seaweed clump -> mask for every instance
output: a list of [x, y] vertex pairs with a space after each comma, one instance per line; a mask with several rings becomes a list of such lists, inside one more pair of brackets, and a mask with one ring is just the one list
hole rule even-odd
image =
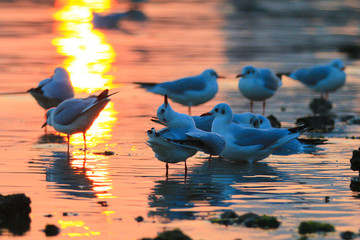
[[253, 213], [247, 213], [240, 216], [235, 213], [236, 212], [230, 211], [226, 211], [222, 214], [221, 214], [220, 218], [216, 218], [209, 220], [213, 223], [215, 223], [223, 225], [244, 225], [245, 227], [252, 228], [273, 229], [275, 229], [279, 227], [281, 223], [277, 220], [277, 218], [273, 216], [263, 215], [261, 216], [257, 214]]
[[315, 221], [305, 221], [301, 222], [298, 228], [298, 232], [301, 234], [313, 233], [322, 232], [326, 233], [327, 232], [333, 232], [335, 231], [335, 227], [332, 225], [327, 223], [323, 223]]

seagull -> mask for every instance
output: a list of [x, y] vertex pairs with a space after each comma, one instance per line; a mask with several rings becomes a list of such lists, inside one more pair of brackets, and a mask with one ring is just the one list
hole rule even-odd
[[212, 69], [207, 69], [199, 75], [190, 77], [183, 78], [178, 80], [160, 83], [153, 83], [133, 82], [136, 84], [150, 92], [157, 94], [163, 95], [167, 94], [167, 96], [175, 102], [179, 103], [183, 105], [188, 106], [189, 115], [191, 115], [191, 107], [199, 105], [209, 101], [215, 96], [218, 91], [217, 79], [225, 77], [220, 76]]
[[54, 72], [54, 75], [49, 78], [42, 80], [36, 88], [32, 88], [27, 91], [29, 93], [33, 96], [40, 106], [46, 110], [50, 108], [58, 106], [63, 100], [69, 99], [74, 97], [74, 91], [68, 73], [65, 69], [61, 67], [57, 67]]
[[[197, 150], [187, 146], [181, 144], [179, 139], [187, 139], [187, 136], [181, 131], [170, 130], [169, 128], [164, 128], [157, 132], [153, 127], [152, 129], [147, 131], [149, 139], [146, 143], [149, 147], [151, 147], [154, 153], [156, 158], [161, 161], [166, 163], [166, 178], [168, 175], [168, 170], [169, 168], [168, 163], [172, 163], [185, 162], [185, 176], [187, 172], [186, 160], [194, 155], [198, 152]], [[176, 143], [173, 141], [179, 141]]]
[[[157, 110], [157, 116], [159, 121], [167, 125], [167, 128], [161, 130], [159, 136], [167, 138], [166, 140], [175, 145], [182, 147], [193, 149], [197, 151], [201, 151], [207, 154], [214, 155], [219, 155], [223, 150], [225, 146], [225, 141], [223, 137], [215, 133], [207, 132], [196, 128], [194, 120], [191, 116], [174, 111], [168, 102], [167, 94], [165, 95], [164, 102]], [[177, 151], [171, 151], [172, 148], [162, 148], [162, 151], [168, 151], [165, 156], [175, 155]], [[167, 158], [163, 158], [163, 160], [159, 159], [160, 160], [166, 162], [166, 169], [168, 169], [168, 163], [173, 160]], [[186, 158], [185, 159], [185, 173], [187, 173]], [[190, 150], [185, 156], [189, 155], [189, 158], [192, 153]], [[152, 148], [154, 152], [161, 152], [159, 151], [154, 151], [157, 149]], [[180, 159], [184, 159], [184, 157], [179, 156]], [[151, 147], [150, 143], [148, 142], [150, 147]]]
[[214, 107], [214, 109], [208, 114], [213, 114], [215, 118], [212, 125], [212, 132], [217, 133], [225, 138], [225, 147], [221, 155], [222, 156], [232, 161], [245, 162], [255, 162], [266, 158], [280, 147], [293, 139], [297, 138], [305, 129], [305, 126], [301, 126], [296, 128], [288, 129], [289, 132], [285, 135], [278, 129], [259, 129], [242, 127], [232, 122], [233, 114], [231, 107], [225, 103], [220, 103]]
[[108, 97], [116, 93], [108, 94], [109, 92], [106, 88], [106, 90], [102, 91], [98, 96], [92, 95], [86, 98], [74, 98], [66, 100], [59, 104], [56, 108], [50, 108], [46, 114], [47, 120], [42, 126], [43, 128], [47, 125], [53, 126], [56, 131], [61, 132], [67, 134], [68, 141], [68, 145], [67, 152], [69, 157], [69, 145], [70, 135], [77, 133], [83, 133], [84, 143], [84, 150], [86, 154], [86, 132], [91, 126], [100, 113], [105, 107], [110, 100]]
[[92, 23], [94, 27], [94, 28], [105, 29], [114, 29], [118, 28], [119, 22], [121, 20], [129, 16], [129, 14], [128, 12], [118, 13], [111, 13], [106, 15], [102, 15], [98, 13], [94, 12], [92, 12], [93, 17], [92, 19]]
[[327, 99], [329, 92], [332, 92], [343, 86], [345, 83], [346, 78], [345, 67], [341, 59], [336, 59], [325, 65], [318, 65], [308, 68], [302, 68], [290, 73], [289, 77], [299, 81], [308, 87], [317, 92], [321, 92], [321, 97]]
[[[248, 112], [244, 112], [246, 113], [235, 113], [233, 116], [233, 122], [243, 127], [247, 127], [258, 128], [260, 127], [260, 118], [255, 114]], [[198, 128], [205, 131], [211, 132], [212, 123], [215, 118], [213, 114], [208, 114], [206, 113], [199, 116], [193, 116], [197, 129]], [[214, 110], [213, 108], [210, 112]]]
[[263, 116], [265, 113], [266, 99], [271, 98], [282, 84], [281, 80], [272, 70], [265, 68], [257, 68], [253, 66], [247, 66], [242, 69], [242, 73], [237, 75], [236, 78], [240, 77], [238, 87], [243, 96], [250, 100], [250, 112], [253, 112], [253, 101], [263, 101]]

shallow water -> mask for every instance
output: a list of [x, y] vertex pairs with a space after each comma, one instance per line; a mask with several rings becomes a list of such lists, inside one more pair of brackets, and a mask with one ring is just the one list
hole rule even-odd
[[[330, 96], [334, 106], [333, 112], [340, 116], [350, 113], [359, 113], [359, 61], [348, 59], [336, 50], [340, 44], [356, 42], [359, 34], [357, 1], [310, 1], [294, 1], [290, 4], [282, 1], [256, 1], [250, 12], [238, 11], [230, 1], [150, 1], [141, 8], [148, 17], [147, 21], [123, 21], [118, 30], [92, 30], [89, 20], [89, 7], [101, 11], [120, 11], [127, 8], [127, 4], [102, 0], [85, 6], [76, 5], [76, 1], [56, 1], [54, 5], [27, 1], [0, 3], [0, 93], [0, 149], [2, 156], [0, 194], [24, 193], [32, 199], [31, 228], [17, 239], [40, 239], [45, 235], [41, 230], [49, 223], [61, 227], [61, 233], [55, 238], [64, 239], [71, 237], [114, 239], [135, 239], [154, 236], [164, 229], [179, 228], [194, 239], [297, 239], [297, 225], [303, 220], [318, 220], [334, 224], [338, 232], [326, 235], [314, 235], [313, 239], [338, 239], [341, 231], [351, 230], [355, 232], [359, 231], [359, 193], [349, 190], [350, 178], [356, 174], [351, 170], [349, 161], [353, 150], [359, 148], [360, 140], [344, 138], [360, 135], [360, 126], [337, 122], [333, 132], [323, 135], [329, 140], [322, 151], [315, 154], [302, 154], [287, 156], [272, 156], [256, 164], [236, 164], [217, 159], [208, 162], [206, 155], [199, 153], [188, 160], [189, 173], [185, 179], [183, 164], [170, 164], [168, 180], [165, 176], [165, 165], [156, 159], [150, 148], [145, 145], [147, 138], [146, 131], [152, 127], [161, 128], [149, 120], [164, 99], [136, 87], [132, 82], [140, 81], [159, 82], [199, 73], [208, 67], [229, 78], [219, 82], [220, 90], [214, 100], [192, 109], [195, 115], [206, 112], [219, 102], [229, 102], [236, 112], [248, 111], [248, 101], [238, 93], [236, 75], [243, 66], [251, 64], [262, 67], [270, 67], [278, 71], [286, 71], [316, 63], [322, 63], [334, 58], [342, 58], [346, 61], [348, 77], [346, 86]], [[40, 127], [44, 121], [44, 112], [28, 94], [17, 94], [37, 85], [38, 81], [50, 76], [56, 66], [65, 66], [69, 71], [78, 96], [85, 96], [107, 87], [112, 92], [119, 91], [88, 133], [88, 149], [85, 167], [81, 134], [71, 137], [71, 161], [66, 160], [66, 138], [50, 129], [47, 135]], [[310, 114], [308, 104], [315, 94], [291, 79], [284, 79], [284, 85], [267, 104], [267, 114], [273, 114], [287, 127], [293, 126], [296, 118]], [[267, 231], [236, 226], [227, 227], [211, 224], [208, 220], [226, 209], [231, 209], [240, 214], [248, 212], [275, 215], [282, 223], [279, 229]], [[173, 108], [180, 112], [186, 112], [187, 108], [174, 103]], [[106, 156], [95, 153], [112, 150], [116, 155]], [[13, 239], [12, 234], [4, 230], [2, 239]], [[142, 215], [146, 221], [139, 223], [133, 220]], [[98, 201], [106, 201], [109, 206], [103, 207]], [[261, 113], [260, 104], [256, 104], [255, 111]], [[323, 201], [328, 195], [330, 202]]]

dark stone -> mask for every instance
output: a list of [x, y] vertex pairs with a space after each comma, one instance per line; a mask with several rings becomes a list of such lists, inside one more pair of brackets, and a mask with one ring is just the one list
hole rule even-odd
[[94, 152], [94, 154], [99, 155], [103, 155], [108, 156], [116, 154], [115, 153], [111, 151], [105, 151], [103, 152]]
[[346, 232], [341, 232], [340, 235], [341, 238], [346, 240], [353, 239], [357, 238], [357, 236], [354, 232], [348, 231], [344, 231]]
[[104, 207], [107, 207], [108, 205], [106, 201], [98, 201], [97, 203]]
[[281, 128], [281, 123], [275, 116], [271, 114], [272, 115], [267, 116], [267, 117], [270, 122], [272, 127], [277, 128]]
[[360, 192], [360, 178], [358, 177], [353, 177], [351, 178], [350, 189], [353, 191]]
[[143, 222], [144, 220], [144, 218], [142, 216], [138, 216], [138, 217], [134, 219], [138, 222]]
[[76, 213], [68, 212], [63, 212], [63, 216], [77, 216], [80, 214]]
[[298, 228], [298, 232], [301, 234], [313, 233], [322, 232], [335, 232], [335, 229], [333, 225], [327, 223], [323, 223], [314, 221], [304, 221], [302, 222], [301, 222]]
[[301, 142], [300, 143], [308, 145], [316, 145], [325, 144], [328, 140], [329, 139], [319, 138], [299, 138], [297, 139]]
[[323, 98], [314, 98], [309, 105], [309, 107], [315, 115], [316, 114], [325, 115], [329, 113], [329, 112], [332, 108], [332, 104], [330, 101]]
[[345, 44], [340, 46], [339, 45], [338, 51], [342, 53], [346, 54], [347, 57], [351, 59], [356, 59], [360, 58], [360, 46], [353, 44]]
[[59, 234], [60, 230], [57, 226], [51, 224], [47, 224], [44, 230], [44, 231], [47, 237], [48, 236], [55, 236]]
[[31, 220], [29, 216], [31, 210], [30, 206], [31, 200], [25, 194], [1, 195], [0, 193], [0, 228], [7, 228], [12, 234], [21, 236], [30, 229], [30, 224]]
[[237, 218], [238, 216], [235, 212], [231, 210], [229, 210], [225, 211], [224, 213], [222, 213], [220, 217], [221, 217], [221, 219]]
[[50, 218], [54, 216], [51, 214], [48, 214], [44, 215], [44, 217], [47, 217]]
[[177, 229], [176, 229], [169, 231], [165, 231], [161, 233], [159, 233], [157, 237], [152, 240], [191, 240], [191, 238], [184, 234], [181, 230]]
[[248, 218], [242, 223], [247, 227], [254, 228], [271, 229], [275, 229], [279, 227], [280, 226], [280, 222], [278, 221], [276, 217], [265, 215], [261, 216], [260, 216]]
[[352, 158], [350, 160], [351, 165], [351, 169], [354, 171], [360, 171], [360, 147], [358, 150], [354, 150], [353, 153]]
[[330, 201], [330, 197], [328, 196], [327, 195], [324, 199], [325, 203], [329, 203]]
[[303, 117], [299, 118], [296, 120], [296, 124], [299, 125], [305, 124], [308, 128], [309, 131], [314, 132], [330, 132], [334, 129], [335, 125], [335, 122], [333, 118], [328, 116], [312, 116], [308, 117]]

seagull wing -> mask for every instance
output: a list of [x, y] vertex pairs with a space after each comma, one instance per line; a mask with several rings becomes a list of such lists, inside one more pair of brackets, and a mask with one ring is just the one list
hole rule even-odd
[[278, 89], [282, 84], [281, 79], [276, 76], [276, 74], [269, 69], [259, 69], [261, 75], [264, 80], [264, 86], [269, 89], [274, 91]]
[[96, 98], [90, 99], [92, 98], [78, 99], [74, 98], [76, 99], [69, 99], [64, 101], [59, 105], [56, 108], [54, 114], [54, 121], [58, 123], [58, 124], [65, 125], [69, 124], [72, 122], [83, 113], [90, 107], [93, 106], [96, 101]]
[[177, 80], [170, 82], [166, 82], [158, 84], [157, 87], [163, 88], [164, 89], [169, 93], [177, 94], [181, 94], [187, 91], [200, 91], [206, 88], [206, 79], [203, 78], [205, 77], [198, 75], [200, 76], [189, 77]]
[[328, 77], [330, 73], [330, 66], [326, 65], [322, 66], [316, 66], [312, 68], [303, 68], [296, 71], [290, 74], [291, 79], [292, 78], [300, 81], [306, 85], [310, 85], [311, 86], [315, 85], [319, 82]]

